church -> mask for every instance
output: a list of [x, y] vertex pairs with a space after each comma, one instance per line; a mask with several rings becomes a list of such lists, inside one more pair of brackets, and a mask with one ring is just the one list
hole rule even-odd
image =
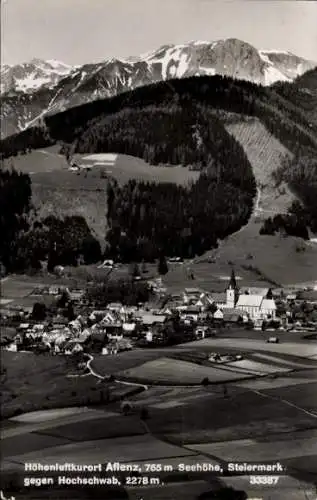
[[226, 292], [226, 301], [224, 302], [217, 303], [217, 308], [223, 311], [230, 310], [235, 310], [246, 314], [250, 320], [265, 320], [270, 319], [274, 320], [276, 317], [276, 305], [272, 295], [272, 292], [270, 288], [244, 287], [240, 290], [237, 285], [234, 269], [232, 270], [230, 280]]

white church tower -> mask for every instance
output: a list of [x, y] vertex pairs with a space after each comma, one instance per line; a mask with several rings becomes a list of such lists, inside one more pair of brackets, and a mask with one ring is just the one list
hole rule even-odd
[[231, 275], [228, 287], [226, 291], [226, 307], [229, 308], [235, 308], [238, 298], [238, 288], [236, 282], [235, 274], [233, 268], [231, 274]]

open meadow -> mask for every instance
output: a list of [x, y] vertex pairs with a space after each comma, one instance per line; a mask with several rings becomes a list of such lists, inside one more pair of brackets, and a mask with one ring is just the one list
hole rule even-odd
[[106, 176], [112, 176], [121, 184], [125, 183], [132, 179], [155, 182], [168, 182], [180, 184], [186, 184], [187, 182], [197, 180], [199, 176], [199, 172], [190, 170], [188, 167], [167, 165], [162, 165], [154, 166], [147, 163], [142, 159], [128, 155], [109, 153], [99, 153], [101, 154], [81, 155], [74, 155], [79, 164], [92, 167], [92, 170], [96, 170]]
[[182, 360], [165, 357], [160, 357], [159, 359], [148, 361], [141, 365], [124, 371], [119, 374], [121, 377], [145, 383], [173, 385], [185, 385], [200, 384], [204, 378], [208, 378], [211, 384], [213, 383], [230, 382], [239, 379], [246, 379], [251, 376], [246, 373], [236, 372], [212, 366], [204, 366]]
[[99, 379], [91, 375], [80, 377], [68, 377], [68, 375], [74, 375], [78, 374], [76, 358], [65, 356], [39, 355], [29, 352], [13, 352], [1, 350], [1, 418], [9, 418], [22, 413], [48, 409], [61, 408], [72, 406], [100, 405], [104, 400], [106, 392], [110, 391], [110, 400], [115, 400], [130, 392], [134, 388], [115, 383], [109, 384], [100, 384]]
[[[178, 292], [185, 287], [196, 287], [211, 291], [221, 292], [225, 290], [232, 266], [234, 266], [239, 286], [278, 287], [282, 285], [294, 285], [305, 282], [309, 287], [317, 280], [317, 246], [291, 236], [285, 237], [281, 235], [270, 236], [258, 234], [262, 223], [259, 217], [252, 217], [247, 225], [240, 230], [220, 242], [218, 248], [207, 252], [202, 256], [186, 262], [182, 265], [178, 264], [170, 265], [170, 271], [164, 278], [164, 283], [170, 291]], [[190, 278], [193, 273], [194, 281]]]

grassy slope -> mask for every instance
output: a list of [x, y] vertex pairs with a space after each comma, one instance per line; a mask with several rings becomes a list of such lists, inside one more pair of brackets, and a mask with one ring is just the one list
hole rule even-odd
[[3, 350], [1, 353], [1, 361], [2, 369], [6, 369], [6, 377], [1, 383], [2, 388], [1, 403], [1, 409], [2, 417], [6, 418], [18, 413], [40, 409], [46, 409], [61, 406], [70, 406], [78, 404], [85, 396], [90, 389], [96, 385], [96, 379], [88, 377], [83, 379], [70, 378], [66, 378], [66, 374], [72, 371], [71, 361], [65, 358], [57, 356], [37, 356], [30, 353], [24, 353], [20, 352], [16, 353]]
[[[284, 157], [292, 154], [256, 119], [250, 119], [246, 121], [228, 122], [227, 129], [240, 143], [244, 148], [251, 163], [260, 192], [259, 205], [249, 223], [243, 230], [228, 238], [222, 245], [218, 257], [219, 261], [233, 260], [244, 266], [252, 265], [257, 268], [265, 275], [282, 284], [307, 281], [317, 278], [317, 247], [305, 245], [306, 250], [298, 253], [298, 248], [303, 246], [299, 239], [291, 237], [285, 238], [278, 236], [259, 236], [260, 220], [265, 217], [286, 211], [294, 197], [286, 185], [275, 189], [272, 173], [281, 163]], [[253, 256], [253, 260], [246, 259], [249, 250]], [[287, 258], [288, 267], [284, 265]]]
[[[1, 418], [8, 418], [26, 412], [75, 406], [98, 405], [101, 401], [101, 393], [105, 394], [105, 384], [100, 384], [98, 379], [90, 375], [83, 377], [66, 377], [66, 375], [78, 373], [76, 363], [73, 357], [45, 355], [36, 355], [32, 353], [13, 352], [1, 350]], [[116, 400], [136, 389], [112, 382], [109, 386], [111, 400]], [[6, 374], [2, 374], [5, 368]]]
[[[239, 286], [272, 286], [281, 284], [285, 285], [305, 282], [310, 283], [317, 280], [317, 246], [292, 237], [272, 236], [262, 236], [258, 234], [261, 224], [259, 219], [252, 218], [246, 226], [220, 243], [219, 248], [210, 252], [188, 264], [171, 266], [170, 271], [164, 278], [164, 282], [171, 291], [178, 291], [184, 287], [199, 287], [211, 291], [224, 291], [228, 282], [220, 277], [225, 276], [229, 277], [231, 265], [235, 266], [236, 273], [242, 278], [239, 282]], [[186, 271], [187, 266], [193, 271], [195, 279], [190, 280]], [[212, 262], [208, 262], [209, 257], [213, 258]], [[304, 247], [304, 251], [297, 250]]]

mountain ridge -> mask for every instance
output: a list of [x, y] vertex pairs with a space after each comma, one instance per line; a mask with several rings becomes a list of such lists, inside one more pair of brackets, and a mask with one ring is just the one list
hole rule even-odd
[[290, 82], [303, 73], [317, 65], [317, 63], [301, 58], [289, 52], [269, 50], [258, 50], [248, 43], [232, 38], [212, 42], [196, 41], [177, 45], [169, 44], [137, 57], [123, 59], [115, 57], [99, 63], [85, 64], [79, 67], [63, 69], [67, 73], [62, 76], [50, 69], [55, 79], [51, 85], [47, 83], [29, 92], [8, 92], [2, 95], [2, 107], [1, 122], [2, 138], [33, 125], [37, 119], [48, 114], [56, 113], [94, 100], [112, 97], [120, 93], [142, 86], [164, 80], [194, 76], [210, 76], [218, 74], [245, 80], [267, 86], [279, 81]]

